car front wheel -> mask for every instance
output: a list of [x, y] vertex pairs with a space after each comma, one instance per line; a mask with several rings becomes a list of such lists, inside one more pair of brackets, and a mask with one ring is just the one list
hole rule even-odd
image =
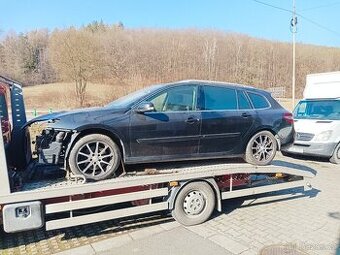
[[245, 161], [251, 164], [256, 165], [262, 166], [270, 164], [271, 162], [274, 158], [276, 154], [277, 148], [277, 142], [274, 136], [271, 132], [267, 131], [261, 131], [253, 136], [249, 141], [246, 148], [245, 159]]
[[97, 180], [95, 181], [106, 179], [110, 177], [115, 173], [119, 166], [121, 159], [121, 154], [118, 146], [114, 143], [110, 137], [100, 134], [90, 134], [92, 135], [87, 135], [79, 139], [71, 150], [68, 162], [71, 170], [73, 174], [78, 175], [83, 175], [86, 179], [91, 180]]

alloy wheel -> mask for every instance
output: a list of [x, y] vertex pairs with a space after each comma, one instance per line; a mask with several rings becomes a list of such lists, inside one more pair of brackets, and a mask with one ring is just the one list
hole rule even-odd
[[269, 136], [261, 134], [254, 139], [252, 146], [252, 151], [254, 159], [258, 161], [258, 162], [262, 162], [266, 161], [275, 153], [274, 148], [274, 141]]
[[105, 174], [110, 168], [111, 170], [114, 160], [114, 156], [113, 149], [106, 143], [102, 141], [90, 142], [83, 145], [78, 151], [76, 159], [76, 163], [79, 170], [86, 176], [99, 176]]

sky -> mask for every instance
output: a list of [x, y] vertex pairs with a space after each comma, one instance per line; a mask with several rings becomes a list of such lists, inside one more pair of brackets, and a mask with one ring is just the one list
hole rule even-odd
[[[47, 28], [51, 31], [56, 28], [65, 28], [71, 26], [79, 27], [95, 20], [102, 21], [108, 24], [122, 22], [126, 28], [159, 28], [180, 29], [185, 28], [214, 29], [245, 34], [260, 38], [281, 41], [290, 42], [292, 37], [290, 30], [291, 13], [293, 0], [0, 0], [1, 13], [0, 18], [0, 37], [9, 32], [27, 32], [34, 29]], [[298, 42], [336, 47], [340, 47], [340, 1], [332, 0], [296, 0], [296, 10], [299, 15], [298, 20], [296, 37]]]

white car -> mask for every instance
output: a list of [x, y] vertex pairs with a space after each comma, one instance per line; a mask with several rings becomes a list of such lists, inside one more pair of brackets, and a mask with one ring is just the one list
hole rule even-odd
[[299, 102], [294, 111], [294, 115], [295, 139], [293, 144], [286, 148], [282, 148], [283, 152], [295, 154], [300, 154], [313, 156], [328, 157], [332, 163], [340, 164], [340, 98], [331, 99], [306, 99]]

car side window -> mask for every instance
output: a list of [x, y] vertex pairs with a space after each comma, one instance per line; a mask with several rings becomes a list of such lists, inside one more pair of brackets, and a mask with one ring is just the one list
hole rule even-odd
[[237, 91], [238, 99], [238, 103], [239, 109], [250, 109], [252, 108], [246, 96], [243, 91]]
[[237, 100], [236, 93], [235, 89], [213, 86], [204, 86], [203, 89], [204, 99], [204, 103], [203, 110], [236, 110], [237, 108]]
[[264, 96], [255, 93], [249, 92], [247, 92], [249, 97], [252, 102], [253, 105], [255, 109], [261, 109], [270, 107], [269, 103], [268, 102]]
[[191, 111], [196, 110], [197, 94], [197, 86], [191, 85], [193, 86], [180, 86], [169, 89], [149, 99], [148, 101], [154, 104], [155, 110], [158, 112], [181, 111]]

